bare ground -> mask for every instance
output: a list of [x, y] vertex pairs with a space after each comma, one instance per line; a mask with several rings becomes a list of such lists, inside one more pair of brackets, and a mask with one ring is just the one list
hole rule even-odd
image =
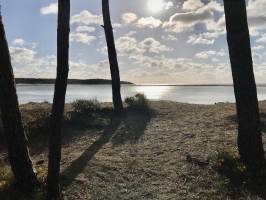
[[[231, 184], [229, 178], [222, 175], [215, 168], [218, 152], [237, 152], [236, 136], [236, 121], [234, 104], [219, 103], [215, 105], [195, 105], [161, 101], [149, 103], [154, 112], [148, 114], [128, 110], [126, 115], [122, 119], [112, 118], [109, 112], [92, 125], [93, 117], [65, 125], [62, 164], [62, 180], [64, 199], [72, 200], [89, 199], [108, 199], [112, 200], [125, 199], [164, 199], [266, 199], [266, 193], [264, 189], [247, 187], [245, 183], [238, 185]], [[35, 144], [32, 144], [34, 162], [44, 159], [43, 167], [47, 166], [47, 155], [45, 147], [37, 152], [34, 148]], [[266, 102], [261, 102], [262, 122], [266, 121], [265, 117], [266, 109]], [[37, 104], [30, 109], [38, 109]], [[29, 108], [25, 106], [24, 113]], [[66, 110], [71, 110], [68, 106]], [[265, 136], [263, 136], [265, 145]]]

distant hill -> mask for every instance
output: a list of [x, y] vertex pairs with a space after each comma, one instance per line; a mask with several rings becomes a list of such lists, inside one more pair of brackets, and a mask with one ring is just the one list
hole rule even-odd
[[[105, 79], [68, 79], [68, 84], [89, 84], [87, 85], [96, 84], [111, 84], [111, 80]], [[16, 83], [19, 84], [54, 84], [55, 80], [56, 79], [44, 79], [26, 78], [16, 78]], [[125, 81], [121, 81], [121, 84], [133, 84], [133, 83]]]

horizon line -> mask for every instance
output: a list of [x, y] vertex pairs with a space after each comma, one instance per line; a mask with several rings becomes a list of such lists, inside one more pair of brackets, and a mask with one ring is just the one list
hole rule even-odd
[[[121, 82], [129, 82], [136, 86], [233, 86], [233, 83], [197, 83], [199, 84], [193, 83], [189, 84], [181, 83], [142, 83], [136, 83], [129, 81], [125, 80], [121, 80]], [[67, 79], [70, 80], [78, 80], [82, 81], [89, 80], [104, 80], [111, 81], [111, 79], [101, 78], [93, 78], [85, 79], [71, 78]], [[18, 77], [14, 78], [17, 79], [31, 79], [40, 80], [38, 79], [47, 80], [55, 80], [55, 78], [32, 78]], [[258, 83], [257, 86], [266, 86], [266, 83]]]

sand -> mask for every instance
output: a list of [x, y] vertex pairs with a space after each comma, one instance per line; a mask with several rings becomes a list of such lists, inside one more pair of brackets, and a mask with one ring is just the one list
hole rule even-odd
[[[92, 199], [139, 199], [240, 199], [264, 199], [266, 194], [262, 191], [251, 191], [243, 186], [237, 189], [228, 184], [228, 179], [220, 175], [215, 168], [215, 160], [219, 152], [229, 151], [237, 153], [236, 139], [237, 135], [237, 127], [235, 113], [235, 104], [221, 103], [213, 105], [196, 105], [164, 101], [150, 102], [153, 113], [146, 114], [130, 111], [120, 120], [110, 120], [111, 115], [107, 112], [106, 117], [101, 116], [97, 121], [90, 117], [76, 123], [66, 124], [64, 130], [64, 141], [62, 157], [62, 181], [64, 198], [69, 200]], [[43, 166], [47, 166], [47, 146], [43, 146], [39, 151], [32, 150], [33, 158], [35, 163], [43, 159]], [[30, 112], [37, 109], [40, 105], [31, 105], [21, 107], [24, 113]], [[261, 102], [260, 107], [262, 113], [266, 113], [266, 102]], [[49, 104], [42, 107], [49, 111]], [[262, 122], [266, 121], [265, 115], [262, 114]], [[71, 111], [69, 104], [66, 110]], [[34, 143], [30, 145], [34, 150]], [[263, 137], [265, 145], [265, 134]]]

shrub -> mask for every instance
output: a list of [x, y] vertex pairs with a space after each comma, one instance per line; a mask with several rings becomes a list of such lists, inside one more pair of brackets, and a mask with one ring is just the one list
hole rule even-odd
[[230, 152], [219, 152], [217, 156], [216, 162], [214, 166], [220, 174], [225, 176], [229, 178], [233, 183], [241, 183], [246, 177], [248, 173], [248, 171], [247, 169], [241, 161], [237, 154]]
[[80, 99], [82, 100], [77, 100], [72, 103], [72, 105], [74, 112], [82, 114], [86, 114], [92, 112], [94, 112], [100, 109], [100, 104], [97, 99], [87, 100], [86, 100]]
[[125, 98], [125, 102], [128, 106], [130, 108], [138, 110], [148, 110], [150, 109], [148, 103], [148, 101], [145, 95], [140, 93], [137, 93], [135, 96], [131, 97], [129, 97]]
[[232, 152], [219, 152], [219, 153], [216, 160], [215, 159], [214, 167], [218, 172], [218, 173], [226, 178], [225, 184], [227, 185], [230, 190], [233, 188], [241, 188], [241, 190], [246, 189], [253, 192], [255, 191], [259, 194], [263, 191], [266, 186], [266, 169], [265, 167], [260, 170], [253, 171], [255, 170], [251, 169], [248, 169], [243, 163], [238, 155]]
[[24, 129], [26, 134], [30, 139], [35, 137], [39, 138], [41, 136], [47, 136], [47, 133], [49, 133], [50, 121], [50, 112], [40, 109], [36, 110], [32, 110], [31, 113], [27, 113], [23, 112], [22, 120]]
[[0, 199], [8, 199], [33, 200], [45, 200], [46, 198], [45, 184], [45, 180], [47, 175], [47, 169], [39, 166], [37, 169], [38, 173], [37, 172], [39, 184], [34, 190], [31, 194], [30, 197], [18, 188], [15, 181], [11, 170], [9, 166], [0, 158]]

